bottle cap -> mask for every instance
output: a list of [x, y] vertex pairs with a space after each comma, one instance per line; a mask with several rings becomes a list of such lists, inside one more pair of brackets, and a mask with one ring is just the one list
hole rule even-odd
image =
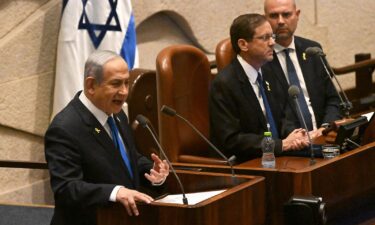
[[264, 136], [269, 137], [273, 136], [272, 135], [272, 133], [268, 131], [266, 131], [265, 133], [264, 131]]

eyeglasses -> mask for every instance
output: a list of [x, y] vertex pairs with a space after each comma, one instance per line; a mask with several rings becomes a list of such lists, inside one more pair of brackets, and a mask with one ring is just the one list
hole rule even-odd
[[271, 38], [274, 40], [276, 39], [276, 34], [267, 34], [257, 37], [253, 37], [253, 39], [259, 39], [264, 41], [265, 42], [269, 41]]

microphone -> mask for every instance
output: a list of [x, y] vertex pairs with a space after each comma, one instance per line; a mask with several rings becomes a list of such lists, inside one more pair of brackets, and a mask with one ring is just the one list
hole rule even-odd
[[140, 114], [138, 116], [137, 114], [136, 120], [133, 122], [136, 122], [144, 128], [145, 128], [146, 124], [147, 125], [149, 126], [151, 130], [150, 130], [157, 139], [157, 140], [159, 139], [158, 135], [149, 119], [146, 117]]
[[[311, 56], [318, 55], [324, 68], [332, 83], [340, 99], [340, 109], [342, 113], [347, 118], [351, 117], [350, 116], [350, 111], [353, 107], [342, 87], [335, 74], [332, 68], [329, 64], [325, 56], [327, 56], [326, 55], [321, 48], [314, 46], [316, 47], [310, 47], [306, 48], [305, 53], [309, 56]], [[340, 92], [337, 89], [332, 79], [336, 79], [335, 80], [340, 90]], [[340, 94], [341, 91], [342, 94]]]
[[145, 117], [142, 115], [140, 114], [136, 116], [136, 119], [142, 127], [147, 129], [150, 133], [158, 147], [165, 160], [166, 160], [180, 187], [182, 193], [183, 199], [182, 197], [183, 203], [183, 204], [188, 205], [188, 200], [186, 197], [185, 191], [183, 186], [173, 166], [166, 155], [154, 133], [148, 124], [149, 122], [149, 120]]
[[310, 161], [310, 165], [314, 165], [315, 163], [314, 152], [312, 147], [312, 143], [310, 135], [308, 131], [306, 123], [303, 115], [297, 98], [300, 93], [300, 89], [295, 85], [291, 85], [288, 90], [288, 93], [290, 97], [294, 100], [296, 105], [297, 111], [299, 114], [302, 120], [304, 128], [306, 131], [308, 138], [309, 142], [309, 146], [311, 155]]
[[326, 56], [325, 55], [322, 50], [321, 48], [314, 46], [316, 47], [310, 47], [306, 48], [306, 50], [305, 51], [308, 56], [318, 55], [322, 56]]
[[161, 112], [162, 112], [170, 116], [176, 116], [183, 121], [195, 131], [205, 142], [209, 144], [209, 146], [213, 149], [219, 154], [221, 158], [223, 158], [230, 167], [231, 169], [232, 177], [235, 177], [235, 175], [233, 167], [233, 162], [234, 162], [236, 158], [234, 155], [229, 158], [229, 159], [218, 149], [192, 124], [186, 119], [177, 113], [176, 111], [169, 107], [165, 105], [164, 104], [161, 108]]

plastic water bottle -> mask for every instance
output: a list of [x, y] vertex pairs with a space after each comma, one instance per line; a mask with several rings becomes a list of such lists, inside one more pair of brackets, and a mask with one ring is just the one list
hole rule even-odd
[[264, 132], [264, 137], [261, 144], [262, 148], [262, 160], [261, 162], [263, 167], [266, 168], [275, 168], [275, 158], [274, 151], [275, 143], [273, 139], [272, 140], [272, 136], [271, 132], [267, 131], [268, 132]]

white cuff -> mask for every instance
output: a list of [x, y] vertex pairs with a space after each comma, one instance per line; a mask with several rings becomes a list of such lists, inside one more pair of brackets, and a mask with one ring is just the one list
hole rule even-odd
[[114, 186], [116, 187], [112, 190], [109, 200], [109, 201], [114, 202], [116, 202], [116, 197], [118, 192], [121, 187], [124, 187], [119, 185], [118, 186]]

